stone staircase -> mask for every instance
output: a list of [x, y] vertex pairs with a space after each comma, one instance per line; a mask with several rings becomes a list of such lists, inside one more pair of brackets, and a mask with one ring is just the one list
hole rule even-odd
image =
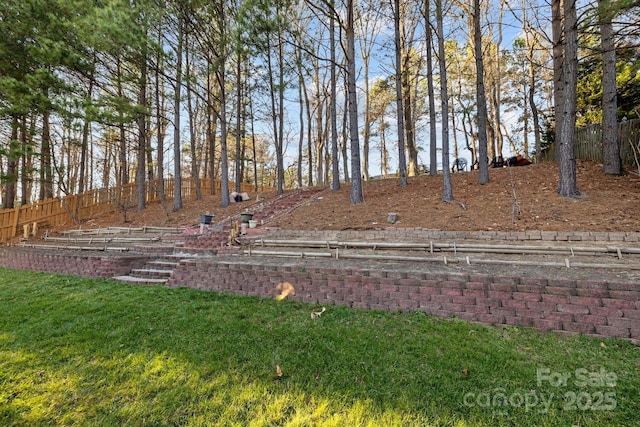
[[[256, 229], [240, 228], [241, 235], [248, 234], [253, 235], [260, 234], [273, 221], [282, 216], [320, 196], [325, 190], [297, 190], [268, 201], [260, 200], [248, 204], [244, 211], [253, 213], [253, 219], [259, 224]], [[230, 245], [237, 242], [230, 242], [230, 233], [235, 223], [240, 227], [240, 213], [208, 225], [201, 225], [199, 229], [193, 229], [184, 237], [184, 250], [195, 252], [200, 250], [209, 255], [216, 255], [220, 253], [238, 253], [238, 251], [229, 250]]]
[[128, 275], [118, 276], [113, 277], [114, 280], [127, 283], [144, 284], [165, 284], [171, 276], [174, 270], [179, 264], [180, 259], [197, 256], [198, 255], [178, 254], [166, 254], [157, 258], [151, 259], [141, 268], [132, 269]]
[[260, 200], [248, 204], [244, 212], [253, 212], [253, 217], [260, 225], [256, 228], [240, 227], [240, 219], [241, 213], [214, 223], [191, 228], [184, 229], [179, 239], [172, 245], [162, 245], [156, 244], [136, 245], [134, 251], [152, 255], [144, 267], [131, 270], [127, 276], [117, 276], [112, 279], [123, 282], [141, 284], [165, 284], [171, 276], [175, 267], [179, 265], [180, 260], [207, 257], [227, 255], [242, 255], [242, 249], [234, 238], [230, 238], [233, 227], [237, 222], [240, 233], [239, 237], [250, 235], [257, 236], [268, 228], [268, 223], [319, 196], [324, 190], [297, 190], [268, 201]]

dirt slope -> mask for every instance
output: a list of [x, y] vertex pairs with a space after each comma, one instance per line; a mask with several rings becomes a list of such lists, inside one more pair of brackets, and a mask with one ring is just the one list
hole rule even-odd
[[[442, 203], [442, 177], [423, 176], [411, 178], [407, 187], [400, 188], [396, 179], [375, 180], [364, 183], [364, 203], [357, 205], [349, 204], [349, 187], [345, 185], [338, 191], [324, 191], [316, 200], [298, 208], [286, 216], [270, 221], [269, 225], [291, 229], [371, 229], [391, 227], [420, 227], [433, 229], [471, 231], [480, 230], [607, 231], [640, 232], [640, 177], [632, 172], [620, 177], [603, 175], [601, 164], [579, 160], [577, 168], [578, 189], [583, 193], [580, 199], [567, 199], [557, 195], [558, 167], [556, 163], [497, 169], [490, 169], [490, 182], [485, 185], [478, 185], [478, 171], [452, 174], [454, 202]], [[123, 223], [122, 214], [103, 215], [89, 220], [82, 227], [134, 225], [179, 226], [197, 224], [201, 213], [214, 213], [217, 220], [236, 214], [247, 208], [255, 207], [255, 201], [233, 204], [225, 209], [220, 208], [220, 196], [206, 196], [201, 201], [185, 201], [183, 209], [177, 212], [165, 212], [159, 204], [152, 204], [143, 211], [128, 213], [128, 223]], [[392, 225], [386, 221], [390, 212], [397, 213], [398, 221]], [[260, 193], [267, 201], [277, 196], [273, 193]], [[257, 194], [250, 194], [254, 201]]]

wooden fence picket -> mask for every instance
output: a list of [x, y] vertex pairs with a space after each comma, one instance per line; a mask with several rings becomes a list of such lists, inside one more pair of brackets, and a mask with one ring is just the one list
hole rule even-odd
[[[100, 214], [113, 212], [116, 208], [113, 203], [117, 195], [120, 199], [129, 198], [137, 201], [136, 186], [133, 182], [117, 188], [104, 188], [91, 190], [81, 194], [66, 196], [62, 198], [55, 198], [39, 201], [25, 205], [7, 209], [0, 209], [0, 243], [6, 243], [21, 233], [25, 225], [32, 227], [34, 223], [38, 223], [38, 228], [58, 226], [81, 221], [92, 218]], [[192, 200], [196, 198], [195, 184], [193, 179], [187, 178], [182, 180], [182, 197], [186, 200]], [[158, 201], [157, 182], [152, 185], [147, 185], [146, 199], [147, 203]], [[166, 200], [173, 199], [174, 179], [164, 179]], [[211, 194], [211, 179], [200, 179], [201, 191], [203, 195]], [[254, 190], [254, 184], [241, 183], [241, 191], [250, 192]], [[214, 185], [218, 195], [221, 188], [221, 181], [215, 180]]]
[[[592, 125], [576, 129], [576, 135], [575, 154], [577, 159], [590, 160], [602, 163], [602, 131], [601, 124], [590, 124]], [[618, 139], [620, 147], [620, 154], [623, 165], [632, 165], [637, 166], [634, 156], [633, 147], [640, 148], [640, 119], [622, 121], [618, 125]], [[549, 148], [545, 152], [543, 156], [543, 161], [553, 161], [555, 158], [555, 144], [551, 144]]]

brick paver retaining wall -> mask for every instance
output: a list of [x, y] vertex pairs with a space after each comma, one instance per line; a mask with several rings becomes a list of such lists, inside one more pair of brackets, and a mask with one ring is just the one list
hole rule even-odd
[[37, 271], [67, 274], [85, 277], [106, 278], [128, 274], [133, 268], [141, 268], [149, 260], [149, 256], [133, 255], [118, 255], [114, 254], [108, 255], [91, 253], [89, 254], [83, 253], [59, 251], [60, 252], [31, 250], [23, 250], [16, 248], [2, 248], [0, 252], [0, 266], [13, 269]]
[[263, 233], [263, 237], [284, 239], [335, 240], [381, 241], [389, 239], [393, 241], [427, 241], [431, 239], [438, 240], [461, 240], [525, 242], [577, 242], [603, 243], [608, 242], [615, 245], [621, 245], [625, 243], [636, 244], [640, 241], [640, 232], [598, 232], [566, 231], [539, 231], [535, 230], [507, 232], [497, 231], [449, 231], [418, 228], [402, 228], [394, 227], [376, 230], [281, 230], [277, 229], [269, 230]]
[[169, 281], [169, 286], [182, 286], [251, 296], [272, 297], [276, 295], [275, 287], [279, 282], [290, 282], [295, 288], [295, 295], [288, 297], [297, 300], [325, 305], [336, 304], [365, 309], [420, 311], [442, 317], [453, 317], [489, 325], [507, 325], [533, 327], [540, 330], [571, 334], [579, 333], [607, 337], [626, 338], [640, 345], [640, 287], [632, 283], [613, 283], [609, 282], [498, 276], [483, 274], [439, 274], [375, 270], [294, 267], [285, 265], [215, 260], [216, 258], [195, 260], [182, 260]]
[[[455, 317], [473, 322], [531, 327], [566, 334], [579, 333], [607, 337], [621, 337], [640, 345], [640, 284], [628, 282], [515, 277], [505, 275], [387, 271], [350, 268], [320, 268], [294, 267], [273, 261], [259, 261], [242, 258], [232, 261], [224, 257], [212, 257], [195, 260], [182, 260], [169, 281], [169, 285], [273, 298], [275, 285], [284, 281], [292, 282], [297, 292], [289, 298], [317, 304], [336, 304], [366, 309], [420, 311], [442, 317]], [[419, 229], [389, 229], [366, 231], [297, 231], [275, 230], [263, 235], [284, 238], [378, 240], [394, 239], [409, 241], [429, 239], [516, 240], [615, 242], [632, 244], [640, 241], [640, 233], [546, 232], [533, 231], [518, 233], [482, 232], [449, 232]], [[132, 269], [142, 267], [151, 257], [138, 255], [41, 251], [8, 247], [0, 249], [0, 266], [9, 268], [52, 272], [89, 277], [109, 277], [126, 274]], [[237, 247], [229, 247], [224, 249], [234, 253]]]

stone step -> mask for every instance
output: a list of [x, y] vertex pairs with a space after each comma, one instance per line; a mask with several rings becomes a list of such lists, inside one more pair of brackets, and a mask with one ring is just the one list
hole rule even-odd
[[130, 273], [131, 276], [149, 278], [167, 278], [171, 276], [173, 270], [142, 268], [144, 269], [133, 269]]
[[153, 260], [148, 262], [147, 265], [152, 266], [165, 267], [174, 268], [179, 265], [179, 262], [173, 261], [169, 261], [161, 259], [156, 259], [158, 260]]
[[159, 254], [170, 253], [174, 252], [176, 245], [172, 244], [157, 244], [155, 245], [136, 245], [133, 247], [135, 251], [142, 253], [148, 253]]
[[218, 249], [217, 254], [219, 256], [238, 255], [242, 255], [242, 248], [239, 246], [226, 246]]
[[156, 236], [136, 237], [104, 236], [76, 237], [65, 236], [61, 237], [51, 236], [45, 236], [43, 240], [54, 242], [79, 243], [95, 244], [104, 243], [118, 243], [123, 244], [125, 243], [134, 244], [143, 242], [149, 244], [160, 241], [160, 238]]
[[215, 256], [217, 253], [217, 248], [209, 247], [182, 247], [179, 253], [175, 253], [169, 256], [172, 259], [178, 259], [178, 260], [186, 258], [193, 258], [201, 256]]
[[130, 276], [116, 276], [111, 278], [120, 282], [138, 284], [164, 284], [168, 282], [168, 278], [145, 278]]
[[104, 228], [82, 229], [60, 231], [61, 235], [76, 236], [99, 235], [123, 235], [158, 234], [180, 234], [185, 230], [181, 227], [167, 227], [146, 226], [142, 227], [112, 227]]
[[179, 262], [180, 259], [187, 258], [192, 258], [197, 257], [197, 254], [190, 253], [188, 252], [188, 248], [180, 248], [180, 249], [169, 254], [165, 254], [160, 258], [156, 258], [158, 259], [162, 259], [168, 261], [172, 261]]

